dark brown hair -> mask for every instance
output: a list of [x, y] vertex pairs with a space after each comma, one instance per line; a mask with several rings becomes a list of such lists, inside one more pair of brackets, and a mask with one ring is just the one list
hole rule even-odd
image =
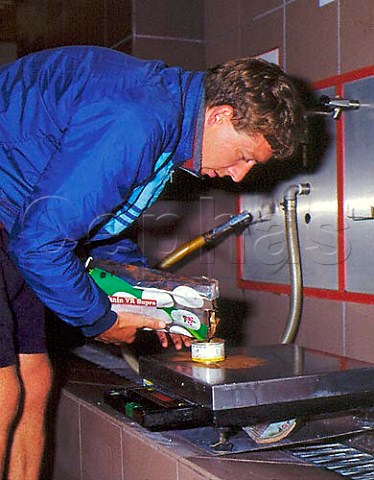
[[256, 58], [244, 58], [231, 61], [208, 70], [206, 74], [205, 83], [206, 107], [221, 105], [231, 105], [234, 110], [234, 116], [232, 122], [237, 131], [243, 131], [249, 134], [262, 133], [271, 146], [275, 157], [288, 157], [295, 152], [302, 140], [304, 130], [303, 119], [303, 108], [296, 89], [292, 81], [277, 65]]

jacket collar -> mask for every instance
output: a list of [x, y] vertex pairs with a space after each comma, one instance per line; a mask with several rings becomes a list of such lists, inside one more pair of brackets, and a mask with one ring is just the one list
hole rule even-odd
[[202, 140], [203, 134], [203, 127], [205, 115], [205, 106], [203, 82], [205, 74], [202, 72], [190, 73], [191, 77], [187, 78], [185, 86], [184, 104], [181, 137], [173, 158], [176, 165], [194, 175], [200, 177]]

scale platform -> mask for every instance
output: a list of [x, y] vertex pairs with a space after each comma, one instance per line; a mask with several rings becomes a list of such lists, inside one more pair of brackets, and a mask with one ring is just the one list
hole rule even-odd
[[210, 412], [212, 424], [216, 426], [229, 426], [253, 424], [262, 421], [311, 416], [322, 413], [349, 410], [374, 405], [374, 365], [293, 345], [280, 344], [269, 346], [237, 348], [226, 351], [226, 360], [216, 364], [195, 363], [191, 360], [190, 351], [176, 352], [171, 351], [160, 354], [140, 357], [139, 362], [140, 375], [154, 384]]

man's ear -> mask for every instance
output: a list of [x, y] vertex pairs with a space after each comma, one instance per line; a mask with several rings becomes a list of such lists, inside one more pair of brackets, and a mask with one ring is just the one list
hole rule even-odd
[[228, 105], [217, 105], [219, 106], [208, 107], [206, 110], [206, 115], [205, 119], [207, 124], [210, 125], [223, 123], [231, 120], [234, 115], [234, 111], [232, 106]]

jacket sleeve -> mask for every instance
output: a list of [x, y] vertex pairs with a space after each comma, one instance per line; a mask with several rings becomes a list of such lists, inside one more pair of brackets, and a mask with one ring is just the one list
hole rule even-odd
[[109, 244], [95, 245], [91, 245], [90, 254], [94, 259], [102, 259], [114, 261], [121, 263], [130, 264], [140, 266], [148, 266], [148, 259], [143, 254], [137, 244], [128, 238], [124, 238]]
[[25, 279], [44, 303], [67, 323], [80, 327], [85, 336], [96, 336], [112, 326], [117, 316], [111, 311], [109, 300], [103, 291], [97, 287], [74, 252], [79, 239], [86, 237], [92, 228], [100, 225], [108, 214], [118, 208], [136, 183], [147, 178], [151, 171], [151, 159], [157, 158], [163, 147], [161, 143], [162, 134], [159, 122], [144, 122], [138, 112], [133, 109], [104, 101], [82, 106], [74, 114], [57, 150], [22, 209], [10, 234], [9, 252]]

